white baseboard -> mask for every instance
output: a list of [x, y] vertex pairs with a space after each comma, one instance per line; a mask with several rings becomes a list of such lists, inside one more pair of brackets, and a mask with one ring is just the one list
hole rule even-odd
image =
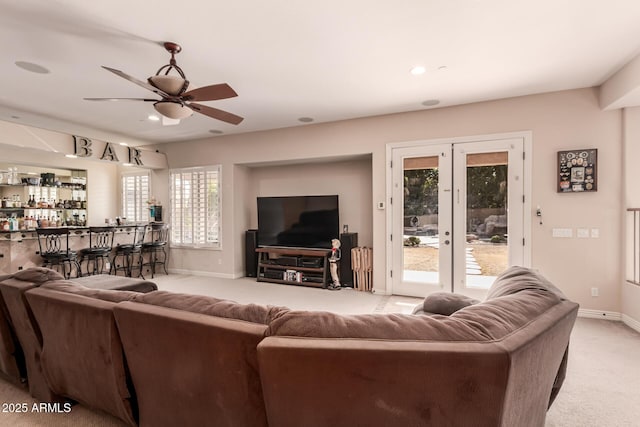
[[222, 273], [203, 271], [192, 270], [182, 269], [168, 269], [169, 272], [173, 274], [178, 274], [199, 276], [212, 277], [230, 279], [236, 279], [244, 276], [243, 274], [235, 273], [232, 274], [228, 273]]
[[579, 309], [578, 313], [578, 317], [591, 318], [618, 321], [622, 321], [622, 317], [620, 313], [616, 312], [605, 311], [585, 309]]
[[638, 332], [640, 332], [640, 322], [637, 320], [627, 315], [623, 314], [622, 317], [622, 322], [631, 328], [637, 331]]

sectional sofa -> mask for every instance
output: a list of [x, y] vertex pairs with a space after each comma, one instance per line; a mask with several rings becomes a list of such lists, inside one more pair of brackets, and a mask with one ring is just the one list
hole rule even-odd
[[216, 298], [159, 291], [145, 293], [117, 290], [97, 290], [57, 278], [44, 280], [24, 292], [24, 305], [30, 313], [31, 325], [10, 325], [39, 331], [41, 343], [38, 366], [26, 369], [40, 369], [52, 396], [77, 401], [115, 416], [132, 426], [349, 426], [356, 425], [379, 426], [544, 426], [546, 411], [562, 384], [570, 335], [579, 305], [567, 300], [557, 288], [533, 270], [513, 266], [497, 279], [483, 303], [450, 294], [430, 296], [412, 315], [390, 314], [352, 315], [291, 310], [281, 307], [236, 303]]

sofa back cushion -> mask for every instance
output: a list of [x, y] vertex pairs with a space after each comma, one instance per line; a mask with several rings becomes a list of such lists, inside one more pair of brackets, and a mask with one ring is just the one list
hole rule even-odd
[[165, 291], [157, 291], [144, 294], [136, 295], [135, 302], [165, 307], [213, 316], [241, 320], [264, 325], [268, 324], [275, 318], [288, 311], [288, 308], [268, 305], [248, 304], [242, 304], [232, 301], [205, 296], [176, 293]]
[[356, 338], [402, 340], [463, 341], [483, 341], [499, 339], [519, 328], [558, 303], [558, 299], [550, 295], [541, 295], [533, 291], [527, 291], [466, 307], [449, 316], [439, 315], [430, 316], [391, 314], [342, 315], [327, 312], [291, 311], [283, 314], [272, 322], [267, 331], [267, 336], [296, 336], [330, 338]]
[[511, 269], [497, 280], [498, 284], [492, 287], [493, 296], [482, 303], [469, 305], [454, 312], [449, 316], [440, 315], [424, 316], [393, 314], [341, 315], [325, 312], [290, 311], [281, 315], [272, 322], [267, 332], [267, 336], [296, 336], [330, 338], [359, 338], [401, 340], [466, 341], [484, 341], [501, 339], [516, 330], [524, 326], [563, 300], [561, 292], [538, 274], [530, 270], [519, 267], [518, 269]]
[[92, 288], [81, 285], [68, 280], [56, 280], [44, 283], [39, 287], [45, 289], [74, 294], [97, 299], [116, 303], [119, 302], [133, 300], [140, 293], [132, 291], [97, 289]]
[[534, 290], [546, 293], [551, 293], [561, 300], [566, 300], [566, 298], [560, 289], [559, 289], [537, 271], [527, 268], [519, 266], [512, 266], [499, 275], [494, 282], [487, 293], [486, 300], [497, 298], [527, 290]]

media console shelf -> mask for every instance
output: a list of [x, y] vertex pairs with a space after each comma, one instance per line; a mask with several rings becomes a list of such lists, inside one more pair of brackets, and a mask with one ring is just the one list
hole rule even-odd
[[307, 249], [272, 247], [262, 247], [255, 249], [258, 255], [257, 268], [257, 281], [262, 281], [276, 283], [320, 287], [325, 287], [328, 279], [328, 258], [331, 252], [331, 249]]

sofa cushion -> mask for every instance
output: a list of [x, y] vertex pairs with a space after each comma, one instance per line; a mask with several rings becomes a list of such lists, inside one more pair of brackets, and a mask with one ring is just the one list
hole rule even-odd
[[47, 268], [41, 267], [32, 267], [27, 269], [18, 271], [11, 276], [16, 279], [27, 282], [31, 282], [38, 285], [49, 281], [56, 280], [61, 280], [65, 278], [57, 272], [53, 270]]
[[559, 289], [538, 272], [531, 269], [519, 266], [510, 267], [497, 277], [487, 293], [486, 300], [488, 300], [506, 295], [510, 295], [527, 290], [535, 290], [552, 293], [562, 300], [567, 299], [560, 289]]
[[153, 291], [158, 289], [156, 283], [146, 280], [106, 274], [96, 274], [98, 275], [84, 276], [84, 277], [69, 279], [73, 282], [90, 288], [97, 289], [125, 290], [145, 293]]
[[42, 288], [84, 296], [117, 303], [117, 302], [133, 300], [136, 296], [140, 295], [138, 292], [118, 290], [94, 289], [78, 284], [68, 280], [57, 280], [45, 283], [40, 286]]
[[417, 305], [414, 309], [412, 314], [438, 314], [448, 316], [461, 309], [470, 305], [479, 303], [481, 301], [460, 294], [443, 292], [439, 292], [428, 295], [421, 304]]
[[325, 312], [288, 311], [272, 321], [267, 331], [267, 336], [296, 336], [330, 338], [361, 338], [399, 340], [478, 341], [499, 340], [527, 324], [560, 302], [562, 298], [555, 292], [540, 282], [540, 276], [525, 269], [511, 275], [515, 282], [512, 286], [506, 279], [500, 289], [507, 292], [502, 296], [497, 296], [482, 303], [467, 306], [448, 316], [439, 315], [421, 316], [396, 314], [342, 315]]
[[288, 308], [268, 305], [246, 304], [241, 304], [234, 301], [219, 299], [212, 297], [177, 293], [165, 291], [157, 291], [149, 293], [136, 295], [135, 302], [160, 306], [219, 317], [241, 320], [266, 325], [283, 313], [289, 310]]

